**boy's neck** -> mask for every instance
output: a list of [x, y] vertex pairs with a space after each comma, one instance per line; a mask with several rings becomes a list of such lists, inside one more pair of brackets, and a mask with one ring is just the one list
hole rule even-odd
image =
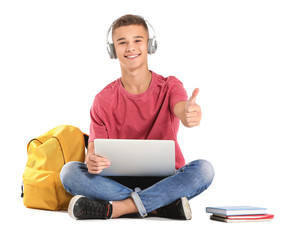
[[148, 88], [150, 84], [152, 76], [152, 74], [147, 68], [143, 69], [138, 69], [131, 71], [124, 71], [122, 68], [122, 74], [121, 81], [126, 91], [127, 91], [132, 94], [136, 94], [134, 95], [140, 94], [146, 91]]

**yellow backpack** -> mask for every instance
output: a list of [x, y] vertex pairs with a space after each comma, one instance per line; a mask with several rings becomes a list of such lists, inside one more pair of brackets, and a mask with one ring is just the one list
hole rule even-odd
[[23, 202], [26, 207], [50, 210], [63, 210], [67, 209], [70, 200], [72, 196], [64, 190], [63, 186], [60, 179], [60, 171], [65, 164], [71, 161], [77, 161], [84, 162], [85, 154], [85, 144], [87, 144], [87, 135], [83, 134], [79, 129], [73, 126], [65, 125], [61, 125], [51, 130], [37, 138], [31, 140], [27, 146], [28, 160], [23, 175]]

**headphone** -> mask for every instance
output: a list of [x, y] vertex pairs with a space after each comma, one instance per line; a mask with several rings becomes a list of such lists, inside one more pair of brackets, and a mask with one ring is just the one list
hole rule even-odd
[[[143, 17], [139, 16], [137, 16], [143, 19], [151, 28], [153, 32], [153, 37], [148, 39], [148, 54], [153, 54], [156, 52], [157, 48], [157, 41], [155, 31], [151, 24], [146, 20]], [[115, 20], [111, 26], [109, 28], [107, 32], [106, 41], [107, 46], [107, 50], [111, 59], [116, 59], [117, 57], [115, 49], [114, 43], [110, 43], [108, 39], [109, 39], [109, 35], [112, 29], [114, 24], [117, 20]]]

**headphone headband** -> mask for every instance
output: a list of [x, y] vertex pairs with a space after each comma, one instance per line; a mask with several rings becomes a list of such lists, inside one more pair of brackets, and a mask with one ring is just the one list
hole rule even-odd
[[[153, 32], [153, 37], [148, 39], [148, 53], [151, 54], [155, 53], [157, 49], [157, 43], [155, 31], [153, 27], [150, 23], [150, 22], [146, 20], [142, 17], [138, 15], [135, 15], [141, 18], [149, 25]], [[110, 43], [109, 40], [109, 35], [114, 25], [118, 19], [116, 19], [109, 28], [107, 32], [106, 39], [107, 49], [111, 59], [116, 59], [117, 57], [114, 45], [114, 43]]]

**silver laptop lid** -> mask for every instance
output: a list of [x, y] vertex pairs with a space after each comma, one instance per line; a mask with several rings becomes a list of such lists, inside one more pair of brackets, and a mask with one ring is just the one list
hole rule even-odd
[[172, 140], [141, 140], [119, 139], [94, 139], [95, 155], [99, 155], [104, 157], [111, 161], [111, 165], [102, 171], [99, 175], [104, 176], [169, 176], [175, 174], [175, 142]]

